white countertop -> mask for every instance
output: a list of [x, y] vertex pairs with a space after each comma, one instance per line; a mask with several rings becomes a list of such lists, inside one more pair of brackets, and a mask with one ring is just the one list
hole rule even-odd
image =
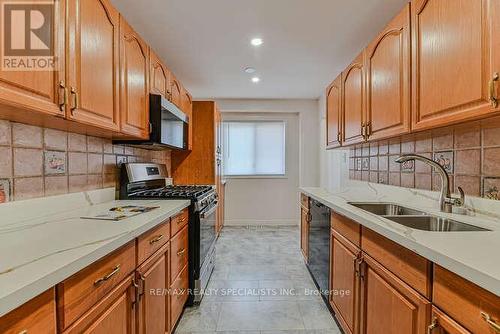
[[[9, 203], [0, 205], [0, 316], [4, 315], [99, 259], [115, 250], [189, 206], [190, 202], [186, 200], [114, 201], [114, 188], [103, 190]], [[81, 219], [82, 216], [92, 216], [106, 211], [113, 207], [128, 204], [151, 206], [158, 206], [158, 209], [120, 221], [109, 221]]]
[[[301, 188], [302, 192], [329, 207], [336, 212], [345, 216], [411, 250], [437, 264], [459, 275], [500, 297], [500, 202], [481, 199], [467, 199], [467, 206], [471, 209], [470, 216], [440, 213], [437, 207], [437, 193], [361, 182], [350, 182], [349, 185], [338, 191], [329, 192], [321, 188]], [[386, 202], [399, 204], [449, 218], [492, 230], [477, 232], [432, 232], [412, 229], [352, 206], [347, 202]]]

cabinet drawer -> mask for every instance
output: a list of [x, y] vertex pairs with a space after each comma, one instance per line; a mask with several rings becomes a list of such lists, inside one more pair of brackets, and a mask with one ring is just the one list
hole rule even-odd
[[188, 224], [189, 216], [188, 208], [187, 208], [182, 211], [182, 212], [175, 216], [171, 218], [170, 229], [171, 235], [172, 237], [176, 235], [182, 228]]
[[35, 333], [44, 334], [56, 334], [55, 292], [54, 289], [51, 289], [36, 297], [23, 305], [0, 318], [0, 333], [5, 334]]
[[301, 194], [301, 204], [304, 209], [308, 210], [310, 207], [309, 197], [304, 194]]
[[168, 221], [141, 235], [137, 240], [137, 255], [138, 261], [136, 262], [140, 265], [141, 264], [159, 249], [169, 241], [170, 237], [170, 224]]
[[186, 225], [178, 234], [171, 239], [171, 254], [170, 277], [170, 282], [174, 282], [175, 279], [188, 262], [188, 228]]
[[337, 232], [346, 238], [356, 246], [360, 247], [361, 243], [361, 226], [357, 223], [345, 217], [334, 212], [331, 212], [331, 227]]
[[170, 293], [170, 307], [171, 311], [170, 316], [170, 323], [173, 330], [181, 314], [188, 297], [188, 289], [189, 285], [188, 278], [188, 267], [187, 264], [179, 275], [173, 282], [171, 286]]
[[94, 263], [57, 285], [58, 299], [58, 320], [60, 329], [65, 329], [94, 305], [99, 301], [126, 277], [135, 270], [136, 265], [135, 260], [135, 242], [131, 242], [118, 250], [98, 261]]
[[433, 301], [439, 308], [461, 325], [471, 332], [474, 333], [495, 334], [494, 324], [490, 325], [482, 315], [482, 312], [490, 316], [490, 320], [500, 327], [500, 298], [457, 275], [435, 264], [434, 271]]
[[431, 277], [432, 263], [423, 257], [400, 245], [378, 234], [367, 228], [363, 227], [362, 229], [361, 246], [362, 250], [373, 258], [398, 277], [403, 281], [428, 299], [431, 299]]
[[[437, 333], [437, 328], [444, 331], [444, 333], [449, 334], [472, 334], [467, 330], [457, 323], [447, 315], [443, 312], [434, 306], [432, 308], [432, 323], [431, 327], [435, 327], [436, 331], [434, 332]], [[439, 333], [443, 333], [441, 330]]]

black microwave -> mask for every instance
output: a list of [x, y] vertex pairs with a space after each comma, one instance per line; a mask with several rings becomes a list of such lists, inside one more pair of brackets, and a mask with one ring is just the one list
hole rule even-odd
[[150, 138], [146, 141], [116, 141], [116, 143], [125, 144], [132, 146], [155, 150], [164, 149], [188, 150], [189, 117], [174, 104], [160, 95], [150, 94]]

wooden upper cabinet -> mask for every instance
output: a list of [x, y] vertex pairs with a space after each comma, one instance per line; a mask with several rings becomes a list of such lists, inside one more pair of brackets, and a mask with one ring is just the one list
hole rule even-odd
[[[500, 48], [499, 35], [500, 1], [476, 0], [413, 0], [412, 5], [413, 101], [413, 128], [418, 130], [432, 127], [441, 126], [487, 115], [495, 110], [492, 104], [493, 95], [497, 96], [499, 81], [493, 82], [495, 73], [500, 72]], [[493, 92], [489, 93], [491, 83]]]
[[[330, 300], [332, 307], [338, 315], [338, 319], [346, 333], [358, 333], [359, 327], [359, 297], [360, 279], [356, 268], [361, 250], [338, 233], [332, 230], [331, 234], [330, 279], [330, 290], [340, 292], [336, 294], [331, 293]], [[339, 293], [347, 291], [351, 293], [343, 295]]]
[[372, 139], [379, 139], [405, 133], [410, 130], [410, 84], [411, 64], [410, 59], [411, 55], [410, 16], [410, 5], [408, 4], [388, 25], [368, 47], [366, 51], [366, 66], [367, 102], [366, 113], [367, 138]]
[[365, 124], [365, 103], [364, 98], [365, 92], [364, 69], [364, 53], [361, 53], [342, 74], [342, 86], [341, 90], [342, 94], [343, 124], [343, 140], [345, 144], [352, 144], [364, 141], [364, 135], [363, 128]]
[[176, 105], [177, 107], [182, 108], [182, 86], [175, 76], [172, 73], [170, 86], [171, 86], [170, 92], [171, 96], [170, 97], [170, 101]]
[[[26, 109], [32, 111], [36, 111], [41, 113], [63, 117], [65, 116], [64, 103], [65, 71], [65, 51], [64, 47], [65, 39], [65, 1], [53, 1], [53, 18], [51, 28], [51, 34], [53, 38], [54, 56], [56, 57], [55, 70], [43, 71], [11, 71], [0, 68], [0, 104], [14, 107], [22, 112]], [[25, 118], [30, 119], [36, 117], [28, 112]], [[0, 116], [7, 110], [0, 107]], [[19, 117], [19, 112], [9, 114]], [[0, 0], [0, 6], [7, 1], [5, 0]]]
[[121, 132], [126, 135], [133, 136], [139, 138], [149, 138], [149, 89], [148, 85], [149, 81], [149, 48], [139, 35], [135, 32], [121, 16], [120, 21], [121, 51], [120, 65], [121, 67], [121, 91], [120, 96], [121, 118]]
[[327, 147], [332, 148], [340, 146], [342, 141], [341, 134], [341, 122], [342, 118], [341, 111], [341, 75], [334, 80], [334, 81], [327, 89]]
[[111, 130], [120, 131], [119, 115], [119, 27], [120, 17], [119, 13], [108, 0], [68, 0], [68, 29], [69, 33], [68, 54], [68, 79], [69, 99], [68, 103], [69, 109], [68, 118], [83, 123]]
[[150, 49], [150, 89], [151, 93], [156, 94], [162, 95], [163, 97], [168, 98], [168, 95], [170, 83], [170, 74], [168, 70], [156, 54]]
[[192, 98], [189, 92], [183, 87], [182, 86], [181, 104], [181, 108], [184, 113], [188, 116], [189, 125], [188, 126], [188, 150], [192, 150], [193, 144], [193, 124], [192, 119], [193, 107], [193, 103]]
[[368, 256], [364, 256], [364, 261], [361, 272], [362, 287], [361, 310], [361, 333], [366, 334], [397, 334], [401, 333], [410, 334], [426, 334], [430, 323], [431, 303], [410, 287], [400, 280], [389, 271]]

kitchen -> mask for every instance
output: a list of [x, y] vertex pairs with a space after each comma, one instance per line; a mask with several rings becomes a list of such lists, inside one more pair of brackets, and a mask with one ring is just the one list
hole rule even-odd
[[228, 0], [206, 1], [63, 0], [33, 1], [0, 0], [2, 37], [0, 83], [0, 333], [365, 333], [500, 334], [500, 201], [500, 3], [496, 0], [431, 0], [317, 1], [283, 0], [242, 3]]

